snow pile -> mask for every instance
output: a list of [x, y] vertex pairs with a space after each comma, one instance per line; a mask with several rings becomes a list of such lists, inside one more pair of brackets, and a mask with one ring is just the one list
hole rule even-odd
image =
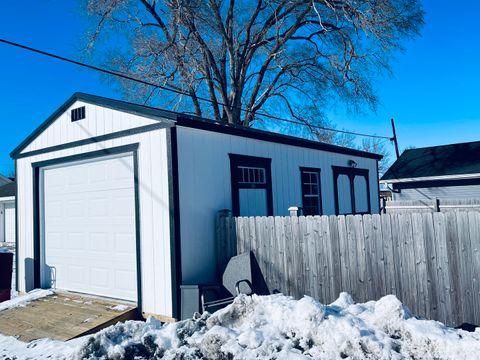
[[108, 328], [87, 339], [85, 344], [76, 353], [76, 358], [89, 359], [155, 358], [176, 359], [251, 359], [256, 358], [275, 359], [334, 359], [339, 358], [362, 359], [400, 359], [404, 358], [473, 359], [480, 355], [480, 331], [470, 333], [449, 328], [438, 322], [415, 319], [395, 296], [387, 296], [376, 302], [372, 301], [364, 304], [354, 304], [350, 296], [343, 292], [337, 301], [326, 307], [308, 296], [298, 301], [282, 295], [238, 297], [232, 305], [211, 315], [205, 314], [198, 318], [164, 326], [154, 319], [149, 319], [147, 323], [129, 322]]
[[199, 359], [382, 359], [476, 359], [480, 353], [480, 329], [473, 333], [448, 328], [439, 322], [415, 319], [394, 295], [387, 296], [378, 300], [356, 305], [348, 294], [344, 293], [331, 305], [324, 305], [307, 296], [298, 301], [280, 294], [268, 296], [239, 296], [232, 305], [211, 315], [207, 313], [191, 320], [165, 325], [152, 318], [144, 322], [132, 321], [107, 328], [94, 335], [73, 342], [61, 343], [43, 340], [27, 345], [22, 343], [12, 344], [9, 353], [1, 352], [14, 340], [0, 336], [0, 355], [16, 355], [16, 359], [34, 358], [75, 359]]
[[49, 339], [41, 339], [26, 343], [19, 341], [13, 337], [7, 337], [0, 335], [0, 359], [11, 360], [29, 360], [38, 359], [61, 360], [72, 359], [79, 346], [84, 340], [83, 338], [65, 342], [57, 341]]
[[47, 290], [40, 289], [36, 289], [22, 296], [18, 296], [7, 301], [0, 302], [0, 311], [6, 310], [12, 308], [23, 306], [25, 306], [31, 301], [54, 294], [52, 293], [54, 292]]

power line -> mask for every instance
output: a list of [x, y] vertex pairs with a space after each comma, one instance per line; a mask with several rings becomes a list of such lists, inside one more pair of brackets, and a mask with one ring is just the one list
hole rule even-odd
[[[0, 38], [0, 42], [18, 48], [70, 63], [93, 70], [101, 72], [106, 74], [115, 76], [156, 88], [171, 92], [185, 96], [192, 97], [192, 95], [187, 92], [162, 85], [157, 84], [115, 71], [102, 68], [72, 59], [25, 45]], [[384, 139], [392, 141], [391, 137], [376, 135], [355, 132], [314, 125], [277, 116], [261, 112], [255, 112], [256, 115], [265, 117], [276, 120], [309, 127], [316, 129], [347, 134], [364, 137]], [[196, 95], [196, 99], [210, 103], [215, 103], [210, 99]], [[251, 113], [254, 111], [238, 107], [239, 110], [247, 113]], [[226, 107], [230, 107], [230, 105], [220, 102], [215, 102], [219, 105]]]

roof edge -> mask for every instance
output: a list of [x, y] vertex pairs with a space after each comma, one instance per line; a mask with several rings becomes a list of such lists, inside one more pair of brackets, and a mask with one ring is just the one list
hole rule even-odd
[[[76, 101], [83, 101], [90, 104], [97, 105], [116, 110], [120, 110], [144, 117], [148, 117], [157, 119], [176, 120], [177, 114], [173, 112], [123, 101], [81, 92], [76, 92], [71, 96], [56, 110], [16, 147], [9, 154], [12, 159], [14, 159], [45, 130], [69, 107]], [[150, 114], [145, 112], [135, 111], [135, 107], [140, 107], [150, 110]]]
[[209, 131], [227, 133], [231, 135], [254, 138], [258, 140], [275, 142], [294, 146], [312, 148], [329, 152], [338, 153], [342, 153], [350, 155], [374, 159], [378, 161], [382, 159], [383, 155], [350, 148], [302, 138], [253, 128], [246, 128], [241, 126], [228, 124], [193, 116], [178, 114], [177, 121], [177, 126], [181, 126], [205, 130]]
[[54, 112], [10, 153], [10, 157], [14, 159], [47, 128], [69, 107], [76, 101], [80, 100], [88, 103], [135, 114], [140, 116], [154, 118], [158, 120], [175, 121], [177, 125], [195, 128], [202, 128], [209, 131], [226, 132], [239, 136], [250, 137], [266, 141], [274, 141], [295, 146], [307, 147], [337, 153], [341, 153], [378, 160], [383, 159], [382, 155], [340, 146], [272, 132], [222, 123], [193, 115], [189, 115], [120, 100], [79, 92], [75, 92]]
[[64, 103], [43, 122], [29, 135], [16, 147], [10, 152], [10, 157], [13, 159], [32, 142], [63, 112], [72, 104], [73, 104], [76, 99], [77, 93], [75, 93], [67, 99]]

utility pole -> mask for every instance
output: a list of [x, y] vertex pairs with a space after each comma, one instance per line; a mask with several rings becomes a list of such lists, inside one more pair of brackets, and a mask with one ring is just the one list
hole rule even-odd
[[391, 141], [393, 141], [395, 149], [397, 159], [400, 157], [398, 145], [398, 141], [396, 133], [395, 125], [394, 120], [394, 118], [391, 118], [391, 122], [392, 128], [393, 136], [391, 139]]

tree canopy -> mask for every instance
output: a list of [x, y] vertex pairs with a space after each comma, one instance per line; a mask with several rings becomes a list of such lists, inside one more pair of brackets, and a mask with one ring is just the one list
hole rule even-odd
[[379, 75], [389, 72], [392, 58], [405, 41], [419, 36], [424, 14], [419, 0], [148, 0], [82, 0], [82, 7], [93, 21], [85, 49], [94, 53], [102, 64], [121, 72], [179, 90], [187, 95], [169, 94], [154, 88], [130, 82], [120, 82], [128, 96], [148, 101], [232, 124], [251, 126], [261, 113], [285, 114], [312, 125], [321, 120], [324, 106], [340, 101], [355, 109], [367, 106], [375, 108], [378, 100], [374, 84]]

